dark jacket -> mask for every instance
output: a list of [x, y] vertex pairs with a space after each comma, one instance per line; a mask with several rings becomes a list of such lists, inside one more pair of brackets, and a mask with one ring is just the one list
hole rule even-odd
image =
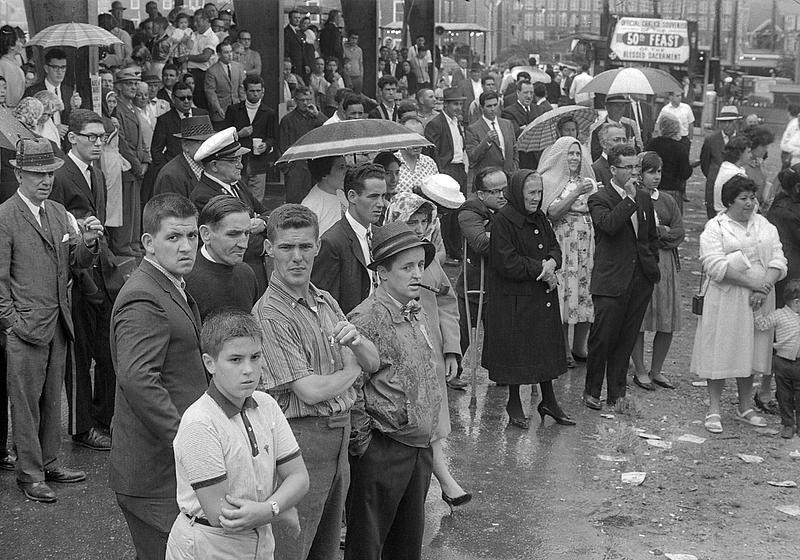
[[[489, 255], [489, 242], [490, 236], [486, 234], [491, 231], [492, 224], [495, 214], [476, 196], [466, 201], [458, 210], [458, 222], [461, 233], [467, 244], [467, 251], [464, 266], [467, 271], [467, 289], [477, 291], [480, 287], [480, 261]], [[456, 289], [458, 294], [463, 297], [464, 293], [464, 276], [461, 272], [456, 281]], [[484, 289], [488, 280], [488, 275], [485, 271]], [[477, 302], [477, 296], [470, 297]]]
[[784, 253], [787, 260], [788, 270], [785, 279], [776, 285], [776, 304], [779, 308], [783, 301], [782, 289], [788, 279], [800, 278], [800, 200], [794, 198], [782, 190], [776, 196], [767, 214], [768, 220], [777, 228]]
[[284, 29], [284, 56], [292, 61], [293, 72], [301, 76], [305, 75], [304, 66], [304, 42], [291, 26], [287, 24]]
[[597, 181], [606, 187], [610, 187], [612, 176], [608, 160], [604, 157], [600, 156], [593, 162], [592, 167]]
[[689, 147], [682, 142], [666, 137], [660, 136], [654, 138], [647, 143], [646, 150], [655, 152], [662, 158], [662, 176], [659, 188], [665, 190], [685, 192], [686, 182], [693, 172], [689, 159]]
[[320, 31], [319, 44], [321, 53], [324, 58], [333, 57], [337, 58], [339, 62], [339, 69], [342, 70], [343, 48], [342, 39], [342, 35], [338, 27], [332, 22], [327, 22]]
[[510, 121], [511, 121], [514, 126], [514, 137], [517, 138], [524, 127], [535, 119], [538, 114], [532, 105], [527, 113], [521, 104], [515, 102], [502, 110], [501, 117]]
[[717, 213], [714, 209], [714, 184], [722, 162], [725, 143], [721, 131], [718, 131], [706, 137], [702, 146], [700, 154], [700, 167], [706, 178], [705, 193], [705, 198], [707, 213], [709, 218], [713, 217]]
[[346, 217], [344, 217], [323, 234], [319, 253], [315, 260], [311, 280], [316, 287], [327, 291], [336, 299], [343, 313], [347, 314], [369, 296], [371, 281], [358, 237], [350, 225]]
[[[590, 154], [592, 159], [595, 160], [601, 156], [603, 149], [601, 145], [599, 136], [602, 125], [611, 122], [606, 118], [592, 130], [590, 141]], [[626, 122], [623, 122], [619, 125], [624, 129], [626, 138], [630, 139], [635, 137], [635, 132], [633, 126]]]
[[[160, 168], [173, 158], [182, 153], [181, 140], [173, 135], [181, 132], [181, 119], [179, 113], [174, 108], [159, 117], [158, 116], [151, 143], [151, 150], [152, 162], [155, 167]], [[198, 108], [192, 108], [192, 116], [208, 115], [208, 111]]]
[[158, 171], [153, 190], [153, 195], [169, 192], [176, 193], [189, 198], [197, 183], [198, 179], [187, 162], [182, 152], [180, 152]]
[[130, 496], [176, 499], [175, 463], [172, 445], [182, 413], [207, 390], [208, 384], [200, 347], [200, 317], [198, 308], [191, 296], [186, 300], [173, 283], [147, 260], [143, 260], [138, 269], [123, 287], [113, 307], [111, 319], [111, 351], [117, 382], [114, 416], [112, 422], [114, 440], [110, 456], [110, 486], [115, 492]]
[[[632, 279], [638, 262], [641, 266], [646, 279], [652, 283], [657, 283], [660, 278], [658, 263], [658, 238], [652, 201], [648, 193], [638, 190], [634, 201], [627, 197], [621, 198], [613, 187], [603, 187], [589, 197], [588, 204], [595, 231], [595, 250], [590, 289], [592, 295], [616, 297], [625, 293]], [[631, 217], [635, 212], [638, 220], [638, 237], [634, 229]]]
[[243, 156], [243, 163], [247, 170], [247, 165], [251, 165], [251, 171], [257, 174], [265, 173], [269, 163], [273, 163], [277, 158], [279, 153], [278, 140], [278, 125], [276, 113], [262, 101], [251, 124], [246, 107], [246, 100], [229, 106], [226, 112], [225, 119], [226, 126], [232, 126], [239, 130], [252, 124], [253, 132], [249, 137], [240, 137], [239, 141], [243, 146], [252, 150], [253, 138], [261, 138], [268, 147], [263, 154], [255, 156], [251, 153]]
[[[424, 133], [426, 138], [436, 147], [436, 154], [435, 161], [440, 172], [452, 162], [454, 148], [449, 127], [444, 113], [438, 113], [432, 120], [427, 123]], [[459, 129], [463, 142], [464, 134], [463, 127], [459, 122]], [[464, 142], [464, 150], [466, 154], [466, 142]]]

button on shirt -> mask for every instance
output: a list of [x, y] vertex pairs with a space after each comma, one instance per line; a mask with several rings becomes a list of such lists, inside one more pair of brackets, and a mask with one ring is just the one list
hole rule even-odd
[[[627, 197], [635, 203], [636, 203], [635, 199], [628, 194], [624, 189], [619, 187], [612, 180], [611, 185], [620, 196], [624, 199]], [[630, 218], [633, 225], [635, 234], [638, 236], [638, 227], [639, 227], [637, 214], [635, 211]]]
[[453, 145], [453, 155], [451, 163], [456, 164], [464, 163], [464, 151], [463, 138], [462, 138], [458, 122], [454, 119], [450, 118], [444, 111], [443, 114], [449, 127]]

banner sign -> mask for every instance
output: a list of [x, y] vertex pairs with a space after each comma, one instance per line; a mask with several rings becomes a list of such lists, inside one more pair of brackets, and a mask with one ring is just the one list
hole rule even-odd
[[610, 48], [613, 53], [612, 57], [624, 61], [684, 64], [689, 60], [690, 52], [689, 36], [687, 21], [631, 17], [623, 17], [616, 24], [610, 44]]

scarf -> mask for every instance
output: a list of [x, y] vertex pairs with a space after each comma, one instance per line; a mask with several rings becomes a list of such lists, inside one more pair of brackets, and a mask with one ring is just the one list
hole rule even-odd
[[587, 150], [573, 137], [561, 137], [543, 152], [537, 169], [542, 177], [543, 187], [543, 194], [541, 207], [545, 213], [557, 197], [561, 194], [571, 177], [567, 162], [567, 154], [570, 148], [577, 143], [581, 150], [582, 157], [578, 172], [579, 180], [586, 177], [595, 179], [591, 161]]

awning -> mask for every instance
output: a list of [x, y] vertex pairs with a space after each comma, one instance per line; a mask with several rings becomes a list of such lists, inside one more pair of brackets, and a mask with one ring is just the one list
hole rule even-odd
[[[489, 32], [489, 29], [479, 24], [473, 23], [436, 23], [435, 27], [440, 26], [446, 31], [455, 33], [460, 32], [481, 32], [485, 33]], [[385, 30], [391, 30], [398, 31], [402, 30], [403, 23], [399, 21], [393, 21], [387, 24], [379, 26], [380, 29]]]

